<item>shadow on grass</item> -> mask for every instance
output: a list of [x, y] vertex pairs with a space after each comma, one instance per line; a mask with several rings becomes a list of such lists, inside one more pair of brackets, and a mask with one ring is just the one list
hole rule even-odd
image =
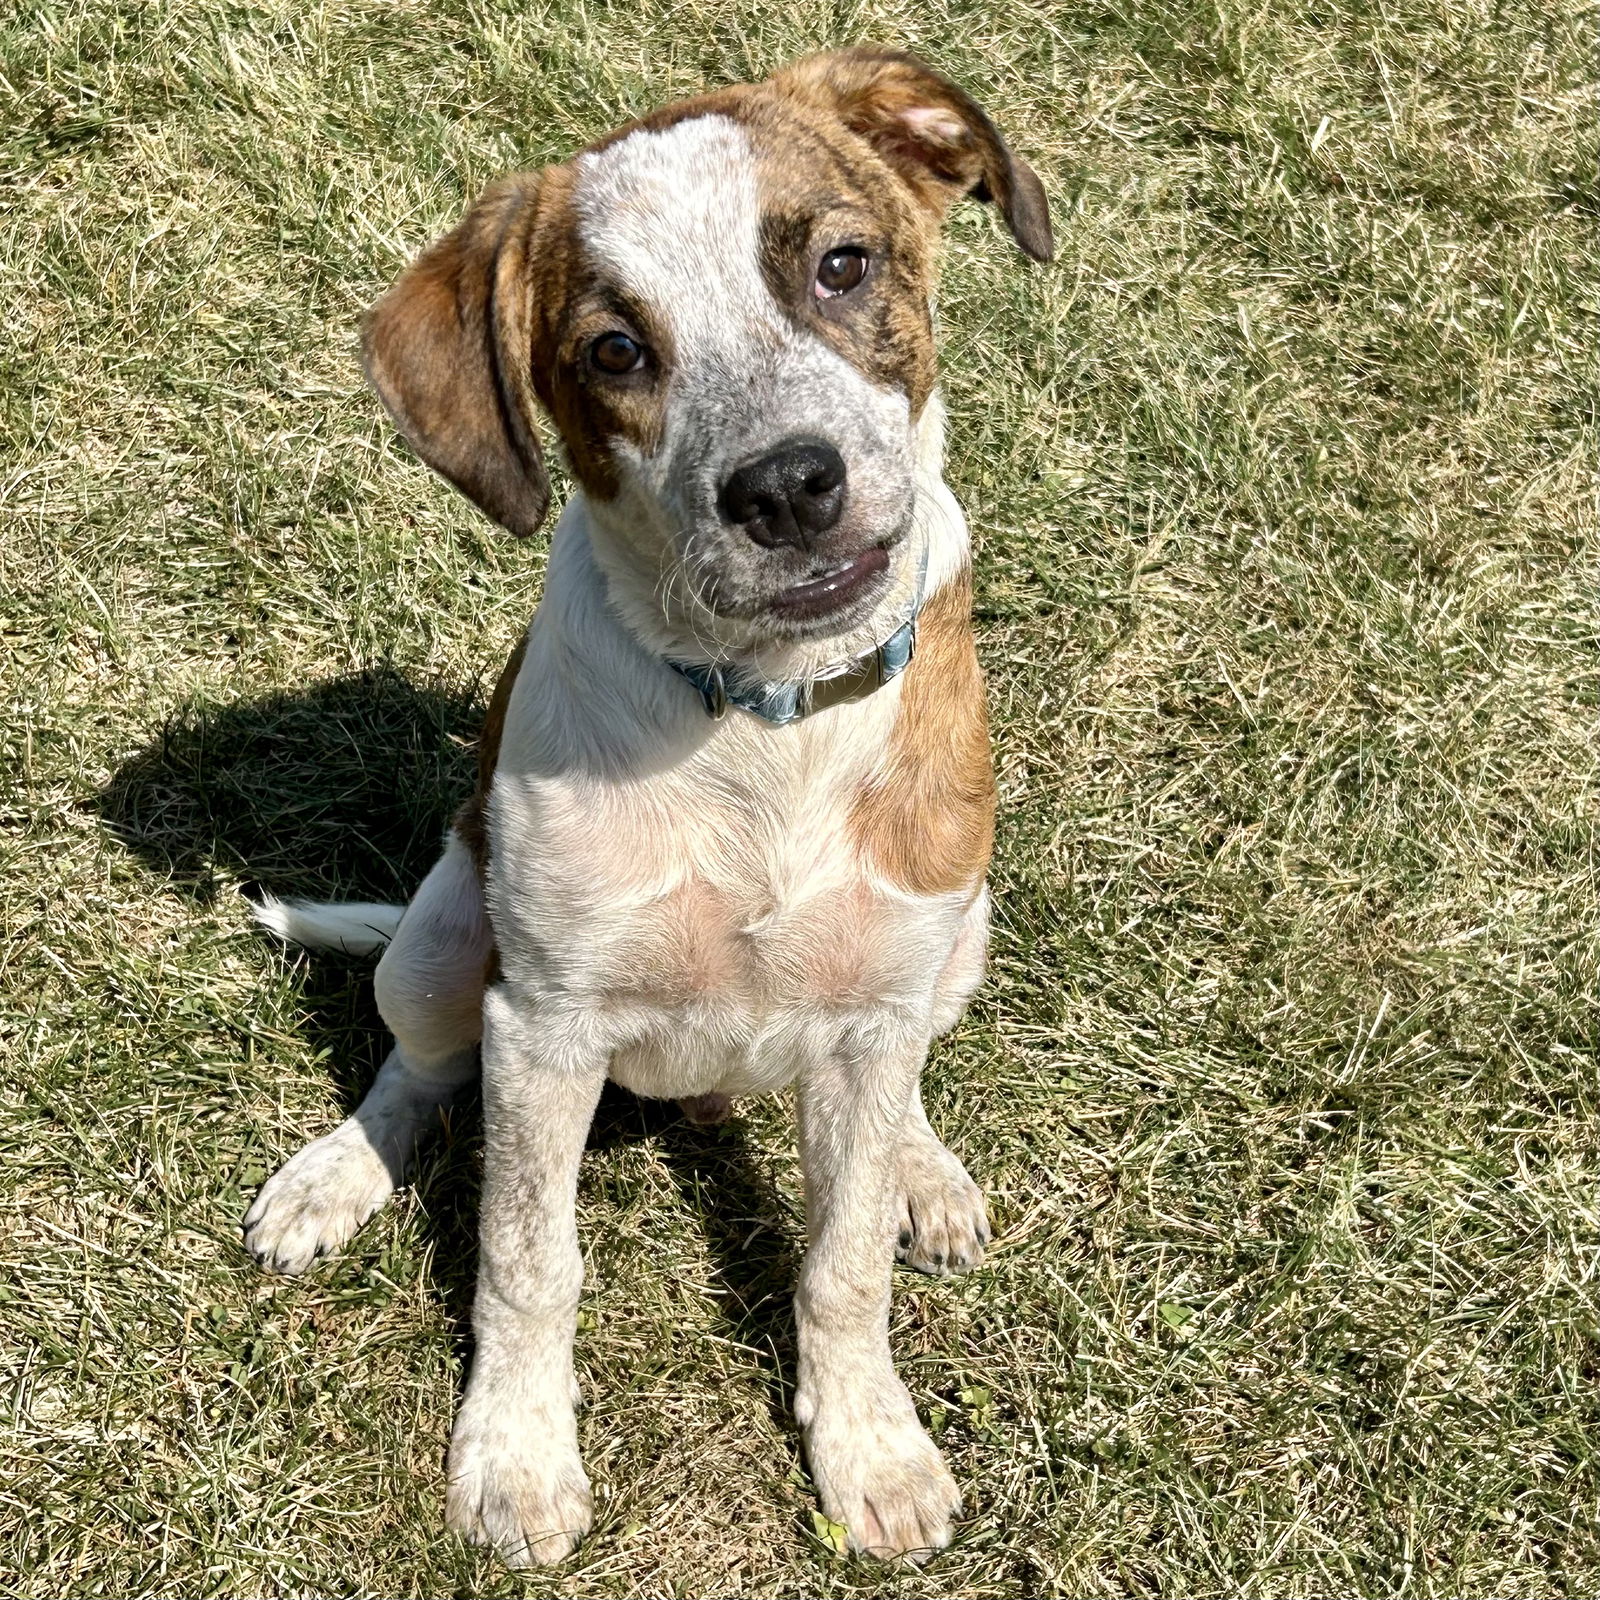
[[[355, 899], [404, 902], [433, 863], [451, 813], [471, 787], [481, 703], [475, 688], [437, 681], [419, 685], [383, 666], [290, 692], [219, 704], [198, 701], [171, 716], [150, 743], [122, 763], [98, 799], [106, 827], [173, 891], [209, 908], [234, 890], [313, 900]], [[343, 1111], [354, 1110], [388, 1048], [372, 996], [370, 961], [320, 955], [308, 963], [300, 991], [310, 1043], [329, 1061]]]
[[[478, 686], [414, 683], [390, 667], [383, 667], [256, 700], [194, 705], [170, 718], [150, 744], [123, 763], [98, 799], [105, 826], [172, 890], [208, 907], [234, 887], [288, 898], [405, 901], [433, 864], [449, 819], [471, 788], [482, 699]], [[686, 1204], [701, 1222], [723, 1281], [730, 1337], [763, 1352], [780, 1391], [791, 1386], [792, 1342], [788, 1309], [796, 1262], [773, 1189], [734, 1124], [706, 1131], [689, 1125], [671, 1102], [646, 1101], [608, 1084], [588, 1142], [593, 1151], [648, 1138], [659, 1144]], [[467, 1329], [475, 1270], [479, 1132], [476, 1095], [452, 1109], [442, 1143], [423, 1153], [417, 1181], [433, 1249], [435, 1282], [459, 1328]], [[371, 962], [321, 953], [309, 962], [301, 994], [312, 1044], [332, 1063], [332, 1079], [347, 1115], [360, 1102], [389, 1045], [372, 997]]]
[[119, 768], [100, 798], [100, 811], [111, 831], [177, 891], [210, 906], [229, 885], [307, 899], [405, 900], [435, 860], [449, 816], [470, 790], [481, 699], [475, 688], [439, 683], [416, 685], [389, 667], [336, 678], [301, 691], [220, 705], [197, 704], [171, 717], [156, 738]]

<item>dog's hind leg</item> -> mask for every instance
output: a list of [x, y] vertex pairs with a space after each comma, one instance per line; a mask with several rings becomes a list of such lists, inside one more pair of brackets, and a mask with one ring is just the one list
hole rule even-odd
[[[266, 1270], [294, 1274], [345, 1243], [388, 1198], [410, 1169], [418, 1139], [434, 1126], [439, 1109], [477, 1076], [484, 977], [493, 942], [474, 860], [460, 838], [452, 833], [443, 854], [401, 917], [375, 975], [376, 1002], [396, 1041], [372, 1087], [353, 1115], [329, 1134], [306, 1145], [265, 1184], [243, 1220], [245, 1245]], [[308, 943], [343, 927], [339, 908], [277, 908], [262, 920]], [[380, 908], [367, 908], [367, 922], [381, 925]]]
[[992, 1235], [983, 1194], [959, 1160], [939, 1139], [927, 1120], [917, 1091], [906, 1114], [898, 1156], [898, 1230], [895, 1259], [929, 1275], [942, 1276], [966, 1272], [981, 1264]]
[[[896, 1260], [935, 1277], [965, 1272], [981, 1264], [992, 1235], [983, 1195], [960, 1161], [938, 1138], [924, 1113], [919, 1092], [914, 1092], [904, 1124], [898, 1159], [898, 1226]], [[989, 897], [985, 887], [969, 906], [954, 948], [935, 988], [934, 1033], [943, 1033], [955, 1026], [982, 977], [988, 939]]]

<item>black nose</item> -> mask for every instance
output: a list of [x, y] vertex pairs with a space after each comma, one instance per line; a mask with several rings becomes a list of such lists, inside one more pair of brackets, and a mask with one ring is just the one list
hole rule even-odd
[[777, 450], [735, 471], [725, 482], [719, 496], [719, 508], [725, 520], [743, 527], [753, 540], [766, 547], [797, 546], [807, 549], [839, 520], [844, 504], [847, 467], [838, 451], [824, 442], [788, 442]]

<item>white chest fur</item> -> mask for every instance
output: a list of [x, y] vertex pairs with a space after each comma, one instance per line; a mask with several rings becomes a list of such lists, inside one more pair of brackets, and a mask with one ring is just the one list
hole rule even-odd
[[618, 1080], [646, 1094], [747, 1093], [779, 1086], [846, 1026], [881, 1012], [909, 1017], [928, 1009], [970, 897], [910, 895], [880, 878], [856, 845], [849, 812], [887, 743], [899, 696], [893, 684], [864, 702], [833, 709], [796, 728], [772, 729], [741, 713], [703, 729], [699, 746], [664, 770], [622, 782], [586, 775], [542, 775], [518, 769], [515, 751], [503, 756], [493, 795], [494, 850], [489, 897], [505, 977], [544, 1004], [583, 1011], [604, 1033]]

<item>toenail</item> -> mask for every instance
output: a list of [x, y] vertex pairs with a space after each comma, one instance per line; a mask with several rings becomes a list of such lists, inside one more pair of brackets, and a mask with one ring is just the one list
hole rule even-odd
[[899, 1234], [898, 1243], [901, 1248], [908, 1248], [912, 1242], [912, 1232], [908, 1229], [902, 1229]]

